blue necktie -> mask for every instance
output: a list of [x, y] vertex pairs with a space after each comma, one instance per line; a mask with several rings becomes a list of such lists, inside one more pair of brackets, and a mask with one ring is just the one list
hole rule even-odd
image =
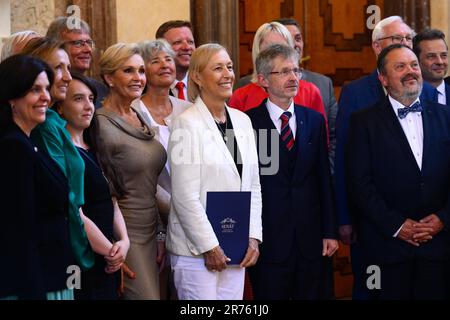
[[419, 101], [409, 107], [399, 108], [398, 111], [398, 116], [400, 119], [404, 119], [410, 111], [411, 112], [422, 112], [423, 110], [422, 106]]

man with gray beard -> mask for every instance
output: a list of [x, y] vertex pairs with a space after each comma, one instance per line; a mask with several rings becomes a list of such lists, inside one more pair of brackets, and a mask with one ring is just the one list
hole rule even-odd
[[359, 240], [363, 254], [364, 267], [372, 271], [366, 282], [372, 299], [444, 299], [446, 290], [445, 277], [445, 261], [449, 258], [450, 188], [450, 109], [436, 103], [420, 99], [423, 82], [418, 60], [412, 49], [401, 44], [395, 44], [382, 50], [378, 58], [377, 66], [381, 83], [388, 93], [387, 97], [373, 106], [354, 113], [350, 118], [349, 139], [346, 150], [345, 173], [350, 211], [357, 218], [359, 225]]

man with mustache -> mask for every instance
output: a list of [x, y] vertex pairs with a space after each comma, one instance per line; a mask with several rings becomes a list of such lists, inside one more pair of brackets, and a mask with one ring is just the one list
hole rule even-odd
[[[345, 178], [344, 153], [347, 140], [349, 120], [352, 113], [358, 110], [369, 107], [386, 96], [386, 92], [378, 78], [378, 73], [375, 69], [370, 75], [364, 77], [346, 84], [342, 89], [340, 94], [338, 114], [336, 120], [336, 140], [335, 163], [335, 188], [337, 212], [340, 238], [343, 243], [350, 246], [352, 269], [354, 277], [353, 290], [353, 299], [358, 300], [363, 300], [368, 298], [368, 293], [366, 285], [367, 274], [361, 263], [361, 252], [357, 240], [357, 222], [348, 210], [346, 185]], [[392, 44], [401, 43], [412, 48], [412, 40], [414, 36], [414, 31], [398, 16], [391, 16], [380, 21], [375, 27], [372, 33], [372, 47], [374, 52], [377, 57], [383, 49]], [[431, 85], [426, 84], [422, 92], [422, 98], [428, 100], [437, 101], [437, 93]]]
[[[49, 25], [46, 36], [59, 41], [64, 42], [66, 50], [69, 56], [71, 64], [71, 70], [79, 73], [85, 75], [89, 72], [91, 65], [93, 52], [95, 48], [95, 44], [90, 35], [90, 28], [88, 24], [81, 19], [77, 21], [79, 25], [73, 25], [73, 23], [70, 19], [70, 17], [58, 17]], [[95, 105], [96, 108], [100, 108], [104, 99], [108, 94], [109, 90], [107, 86], [101, 82], [93, 78], [89, 78], [97, 92], [97, 99]]]
[[163, 23], [156, 32], [156, 38], [164, 38], [172, 47], [176, 54], [175, 60], [176, 68], [176, 78], [171, 87], [170, 94], [182, 100], [188, 100], [187, 90], [188, 82], [188, 71], [192, 53], [196, 50], [195, 41], [193, 35], [192, 26], [189, 21], [179, 20], [173, 20]]
[[420, 65], [423, 77], [423, 79], [435, 87], [438, 92], [438, 102], [445, 105], [450, 105], [450, 85], [446, 84], [444, 80], [447, 73], [448, 65], [448, 47], [446, 42], [444, 33], [442, 31], [435, 29], [430, 30], [426, 30], [419, 33], [414, 37], [413, 44], [413, 49], [419, 60]]
[[[288, 299], [323, 299], [323, 283], [324, 271], [323, 256], [331, 257], [338, 248], [336, 219], [333, 208], [325, 119], [321, 114], [306, 107], [294, 104], [293, 99], [297, 94], [300, 75], [298, 52], [290, 46], [275, 44], [260, 52], [256, 60], [256, 67], [258, 82], [268, 93], [268, 98], [263, 101], [261, 105], [247, 112], [257, 133], [257, 143], [260, 166], [260, 178], [263, 204], [262, 219], [264, 234], [264, 241], [260, 246], [260, 256], [256, 265], [249, 270], [255, 299], [283, 300]], [[263, 171], [274, 164], [264, 161], [264, 156], [270, 154], [278, 163], [278, 171], [272, 174], [265, 174]], [[270, 136], [275, 135], [275, 140]]]
[[450, 109], [436, 103], [419, 98], [423, 82], [418, 60], [413, 51], [405, 45], [395, 44], [382, 50], [378, 58], [377, 66], [380, 80], [388, 95], [373, 106], [351, 114], [345, 165], [350, 212], [359, 220], [359, 240], [363, 254], [364, 266], [376, 266], [380, 272], [367, 281], [372, 299], [444, 299], [447, 287], [445, 283], [446, 265], [450, 249], [449, 245], [450, 235], [448, 228], [450, 221]]

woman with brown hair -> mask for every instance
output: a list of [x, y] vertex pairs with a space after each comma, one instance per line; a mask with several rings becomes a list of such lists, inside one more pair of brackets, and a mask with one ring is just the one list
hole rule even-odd
[[[57, 112], [67, 122], [66, 128], [70, 135], [73, 143], [83, 159], [85, 166], [84, 183], [84, 192], [85, 202], [82, 208], [83, 214], [91, 220], [101, 231], [105, 245], [96, 250], [96, 259], [93, 268], [81, 273], [81, 289], [75, 291], [75, 299], [80, 300], [114, 300], [118, 298], [117, 293], [118, 284], [116, 271], [122, 266], [129, 248], [129, 241], [123, 217], [115, 199], [111, 197], [108, 184], [96, 157], [94, 147], [89, 136], [89, 127], [94, 114], [94, 105], [96, 98], [96, 90], [92, 82], [86, 77], [80, 74], [73, 73], [67, 92], [66, 99], [58, 105]], [[106, 263], [104, 256], [108, 256], [110, 264]]]

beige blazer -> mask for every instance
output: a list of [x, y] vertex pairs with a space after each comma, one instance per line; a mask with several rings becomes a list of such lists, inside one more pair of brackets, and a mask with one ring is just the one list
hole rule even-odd
[[216, 247], [219, 243], [205, 213], [206, 203], [206, 195], [208, 191], [252, 191], [251, 205], [250, 226], [249, 237], [262, 241], [262, 231], [261, 212], [262, 206], [258, 167], [258, 160], [254, 134], [251, 122], [247, 115], [235, 109], [227, 108], [231, 119], [242, 158], [243, 164], [241, 180], [233, 159], [221, 135], [211, 114], [199, 96], [191, 107], [182, 113], [174, 120], [169, 141], [169, 158], [171, 170], [172, 200], [167, 233], [166, 245], [169, 252], [177, 255], [190, 256], [197, 256]]

